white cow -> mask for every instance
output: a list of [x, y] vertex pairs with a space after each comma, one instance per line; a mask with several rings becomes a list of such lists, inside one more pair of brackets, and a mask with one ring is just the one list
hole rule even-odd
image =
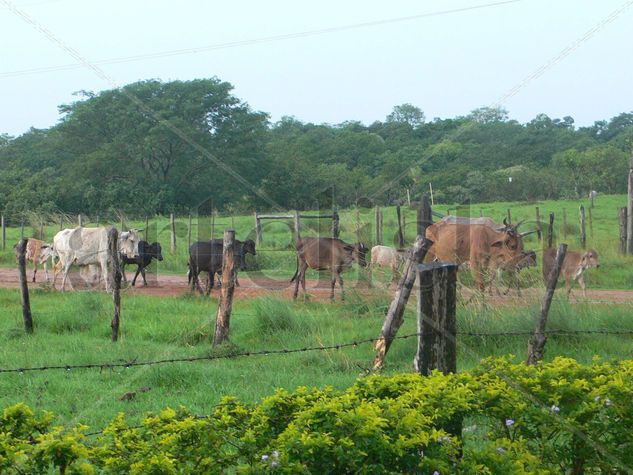
[[[79, 227], [72, 229], [65, 229], [56, 234], [53, 241], [54, 252], [60, 257], [63, 274], [61, 290], [65, 290], [65, 285], [71, 265], [86, 266], [98, 266], [105, 281], [106, 291], [110, 290], [108, 275], [108, 235], [109, 227], [88, 228]], [[118, 246], [120, 252], [132, 258], [138, 254], [138, 244], [140, 240], [138, 233], [134, 230], [120, 233]], [[72, 290], [72, 282], [69, 282]], [[53, 287], [55, 283], [54, 278]]]
[[369, 269], [369, 280], [371, 284], [371, 276], [372, 272], [375, 267], [388, 268], [392, 269], [392, 282], [397, 282], [399, 275], [399, 269], [406, 259], [409, 250], [400, 250], [390, 247], [381, 245], [377, 245], [371, 248], [371, 263]]

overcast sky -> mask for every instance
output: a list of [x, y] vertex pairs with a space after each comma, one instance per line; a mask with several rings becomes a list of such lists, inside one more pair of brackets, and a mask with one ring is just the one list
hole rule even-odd
[[[56, 106], [74, 100], [73, 92], [80, 90], [100, 91], [144, 79], [183, 80], [216, 76], [235, 85], [234, 93], [255, 109], [270, 113], [273, 121], [290, 114], [303, 121], [337, 123], [352, 119], [368, 123], [384, 119], [394, 105], [409, 102], [421, 108], [428, 118], [462, 116], [477, 107], [494, 104], [514, 89], [514, 93], [501, 102], [513, 118], [525, 123], [541, 111], [553, 117], [573, 116], [579, 126], [633, 110], [632, 7], [612, 15], [633, 0], [522, 0], [501, 4], [503, 0], [386, 1], [363, 0], [304, 2], [292, 0], [245, 1], [89, 0], [0, 0], [0, 132], [18, 135], [32, 126], [42, 128], [54, 125], [60, 119]], [[105, 75], [93, 71], [87, 63], [139, 55], [141, 60], [115, 64], [96, 63]], [[245, 43], [183, 54], [150, 56], [159, 53], [235, 43]], [[331, 29], [335, 31], [297, 35], [292, 34]], [[288, 39], [267, 40], [278, 35], [289, 35]], [[6, 5], [19, 9], [21, 16]], [[473, 10], [469, 7], [491, 5]]]

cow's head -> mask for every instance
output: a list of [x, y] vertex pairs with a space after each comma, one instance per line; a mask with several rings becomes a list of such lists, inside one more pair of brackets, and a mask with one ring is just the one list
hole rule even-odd
[[120, 252], [130, 258], [133, 258], [139, 255], [138, 245], [139, 247], [140, 238], [137, 229], [131, 229], [128, 231], [124, 231], [120, 233], [119, 243], [120, 247]]
[[152, 257], [159, 261], [163, 261], [162, 250], [161, 245], [157, 242], [153, 242], [149, 247], [149, 252]]
[[357, 242], [352, 247], [352, 256], [355, 261], [362, 267], [367, 267], [366, 255], [368, 251], [368, 247], [362, 242]]
[[256, 255], [256, 245], [254, 241], [250, 239], [243, 241], [243, 244], [244, 254], [249, 253], [253, 255]]
[[503, 249], [509, 251], [512, 257], [517, 256], [518, 257], [523, 251], [523, 237], [533, 233], [534, 231], [519, 233], [518, 228], [524, 221], [520, 221], [514, 225], [508, 223], [505, 217], [503, 221], [504, 226], [500, 228], [497, 228], [496, 236], [492, 238], [491, 246], [493, 250], [498, 250]]
[[537, 266], [537, 262], [536, 253], [533, 249], [529, 251], [524, 251], [516, 264], [516, 268], [519, 270], [525, 268]]
[[581, 265], [583, 269], [593, 268], [593, 267], [597, 268], [600, 267], [600, 264], [597, 252], [592, 249], [590, 249], [582, 255], [581, 261]]
[[48, 244], [44, 244], [41, 248], [39, 260], [39, 264], [42, 264], [46, 262], [49, 258], [53, 258], [54, 261], [57, 255], [54, 250], [52, 245]]
[[234, 256], [236, 260], [235, 264], [239, 271], [247, 271], [246, 261], [247, 245], [248, 240], [244, 242], [236, 242], [235, 247]]

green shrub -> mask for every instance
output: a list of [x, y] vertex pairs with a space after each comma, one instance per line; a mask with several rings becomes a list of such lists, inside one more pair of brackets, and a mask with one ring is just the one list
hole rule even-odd
[[[471, 474], [626, 473], [633, 464], [633, 404], [633, 360], [611, 363], [598, 361], [584, 366], [571, 359], [559, 358], [550, 363], [531, 366], [510, 363], [505, 359], [486, 360], [474, 370], [446, 376], [437, 372], [426, 378], [414, 373], [390, 377], [374, 376], [362, 379], [346, 390], [297, 388], [293, 393], [281, 389], [252, 408], [228, 397], [207, 416], [195, 416], [183, 407], [146, 415], [141, 424], [132, 427], [121, 413], [95, 438], [87, 438], [84, 425], [70, 428], [52, 427], [52, 414], [36, 415], [22, 403], [5, 409], [0, 420], [0, 470], [4, 473], [47, 473], [56, 468], [61, 473], [349, 473], [382, 474], [409, 473]], [[476, 421], [478, 430], [461, 430], [462, 422]]]

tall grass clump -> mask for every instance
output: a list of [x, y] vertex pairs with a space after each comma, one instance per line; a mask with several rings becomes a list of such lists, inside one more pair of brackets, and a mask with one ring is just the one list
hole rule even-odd
[[305, 325], [300, 322], [294, 310], [288, 302], [268, 297], [264, 297], [253, 302], [253, 308], [255, 312], [255, 325], [259, 333], [266, 335], [272, 335], [282, 331], [296, 333]]

